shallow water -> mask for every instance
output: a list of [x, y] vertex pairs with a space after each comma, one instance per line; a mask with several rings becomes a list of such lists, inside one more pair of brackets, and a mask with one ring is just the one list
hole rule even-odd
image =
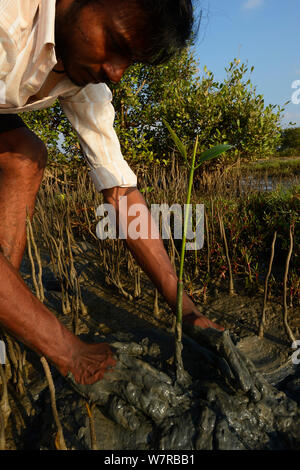
[[276, 189], [280, 184], [284, 189], [288, 189], [295, 185], [299, 183], [299, 178], [292, 175], [288, 177], [278, 177], [274, 176], [258, 177], [252, 175], [247, 177], [243, 177], [241, 180], [241, 189], [243, 193], [250, 191], [271, 191]]

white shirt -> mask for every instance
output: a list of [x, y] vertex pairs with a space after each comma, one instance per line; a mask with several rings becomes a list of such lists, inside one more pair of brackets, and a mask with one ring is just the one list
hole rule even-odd
[[58, 98], [65, 113], [78, 135], [88, 165], [91, 171], [89, 173], [98, 191], [116, 186], [128, 187], [137, 185], [137, 179], [122, 155], [118, 138], [113, 127], [115, 113], [112, 103], [112, 93], [105, 83], [90, 84], [82, 88], [74, 85], [66, 75], [59, 75], [52, 72], [57, 62], [55, 51], [54, 33], [55, 21], [55, 6], [56, 0], [0, 0], [0, 113], [19, 113], [26, 111], [42, 109], [51, 106]]

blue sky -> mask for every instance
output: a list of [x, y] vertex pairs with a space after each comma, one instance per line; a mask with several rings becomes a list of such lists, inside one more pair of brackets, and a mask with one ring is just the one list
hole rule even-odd
[[[224, 68], [236, 57], [248, 62], [250, 67], [254, 65], [255, 69], [252, 75], [252, 83], [257, 86], [257, 91], [264, 95], [266, 104], [272, 103], [282, 105], [291, 98], [293, 93], [292, 84], [295, 80], [300, 80], [300, 43], [299, 39], [300, 5], [300, 0], [197, 0], [203, 11], [203, 17], [195, 50], [197, 59], [200, 65], [200, 76], [205, 65], [214, 73], [217, 80], [222, 80], [226, 76]], [[291, 103], [286, 108], [283, 124], [285, 127], [291, 121], [300, 126], [300, 103], [296, 105]]]

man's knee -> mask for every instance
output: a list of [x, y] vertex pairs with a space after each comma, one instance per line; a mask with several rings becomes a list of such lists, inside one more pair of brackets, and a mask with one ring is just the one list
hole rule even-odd
[[18, 172], [24, 176], [28, 175], [28, 177], [42, 175], [47, 163], [47, 150], [45, 145], [35, 134], [25, 127], [24, 127], [0, 134], [0, 170], [3, 172], [12, 172], [17, 176]]

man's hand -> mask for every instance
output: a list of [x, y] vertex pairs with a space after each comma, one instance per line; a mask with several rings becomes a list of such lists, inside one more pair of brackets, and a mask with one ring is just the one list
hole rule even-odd
[[220, 331], [224, 331], [225, 329], [221, 326], [213, 322], [203, 315], [198, 311], [184, 316], [183, 317], [183, 324], [192, 325], [190, 326], [198, 327], [202, 329], [212, 328], [216, 329]]
[[[173, 404], [180, 405], [185, 401], [185, 397], [180, 390], [180, 396], [178, 396], [178, 391], [174, 385], [172, 380], [168, 375], [145, 362], [138, 357], [145, 354], [145, 349], [136, 343], [112, 343], [111, 345], [117, 358], [117, 364], [114, 370], [106, 374], [103, 379], [91, 385], [81, 385], [76, 383], [73, 374], [69, 373], [66, 379], [74, 389], [87, 400], [91, 403], [96, 403], [101, 406], [115, 419], [121, 418], [119, 422], [124, 426], [129, 428], [133, 425], [132, 420], [138, 419], [138, 415], [137, 410], [153, 421], [158, 424], [172, 412]], [[136, 410], [132, 414], [132, 407]]]
[[104, 378], [105, 374], [113, 371], [117, 363], [116, 359], [111, 348], [107, 343], [95, 344], [87, 344], [82, 342], [81, 346], [76, 350], [74, 354], [72, 366], [67, 369], [61, 369], [60, 372], [66, 376], [68, 371], [72, 373], [76, 382], [76, 383], [86, 385], [92, 384]]

